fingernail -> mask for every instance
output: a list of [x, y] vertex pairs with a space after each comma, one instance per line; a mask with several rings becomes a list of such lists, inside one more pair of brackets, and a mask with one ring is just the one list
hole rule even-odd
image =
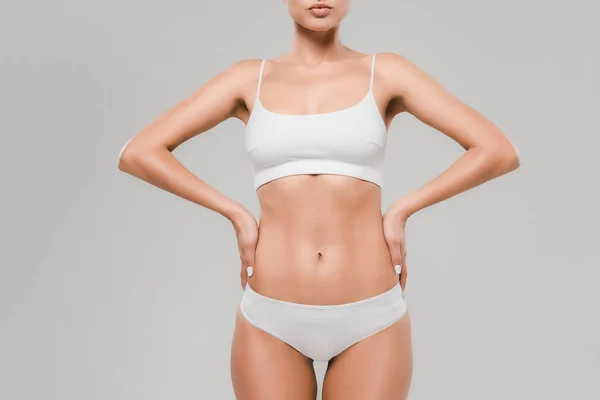
[[253, 268], [250, 266], [248, 266], [247, 269], [247, 274], [248, 276], [252, 276], [253, 274]]
[[396, 274], [400, 275], [401, 271], [401, 265], [395, 265], [394, 267]]

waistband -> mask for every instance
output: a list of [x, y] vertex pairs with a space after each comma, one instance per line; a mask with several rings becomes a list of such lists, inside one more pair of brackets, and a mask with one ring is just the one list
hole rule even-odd
[[244, 296], [250, 299], [258, 301], [267, 302], [283, 306], [296, 308], [325, 310], [326, 309], [342, 309], [359, 307], [376, 301], [384, 301], [391, 300], [399, 296], [403, 299], [403, 293], [399, 282], [394, 285], [391, 289], [371, 297], [353, 302], [329, 305], [318, 305], [298, 303], [286, 301], [265, 296], [253, 290], [248, 281], [244, 292]]

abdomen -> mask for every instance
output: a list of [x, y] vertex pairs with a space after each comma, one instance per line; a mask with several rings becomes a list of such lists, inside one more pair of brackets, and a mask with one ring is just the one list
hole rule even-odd
[[258, 243], [255, 256], [254, 274], [249, 279], [249, 283], [254, 290], [266, 296], [293, 302], [308, 304], [340, 304], [370, 297], [389, 289], [398, 281], [383, 234], [380, 187], [370, 182], [342, 175], [295, 175], [275, 180], [260, 188], [258, 192], [261, 208]]

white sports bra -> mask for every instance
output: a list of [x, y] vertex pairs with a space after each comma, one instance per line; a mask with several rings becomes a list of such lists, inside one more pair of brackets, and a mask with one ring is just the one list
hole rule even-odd
[[307, 174], [329, 174], [349, 176], [371, 182], [382, 188], [385, 147], [387, 139], [387, 128], [378, 108], [372, 92], [375, 61], [375, 53], [372, 57], [369, 91], [359, 102], [352, 106], [337, 111], [314, 114], [285, 114], [272, 112], [263, 107], [259, 98], [265, 59], [261, 61], [255, 104], [247, 123], [245, 139], [246, 146], [253, 169], [255, 191], [264, 184], [278, 178], [292, 175]]

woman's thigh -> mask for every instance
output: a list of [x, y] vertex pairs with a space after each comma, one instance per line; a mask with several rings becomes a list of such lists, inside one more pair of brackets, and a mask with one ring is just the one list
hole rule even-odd
[[323, 386], [323, 400], [362, 400], [366, 399], [389, 400], [406, 400], [411, 383], [413, 366], [410, 316], [407, 308], [404, 315], [396, 323], [380, 332], [352, 346], [330, 361], [325, 376]]
[[231, 349], [231, 376], [235, 395], [237, 400], [315, 400], [317, 391], [317, 384], [312, 361], [284, 342], [251, 324], [243, 315], [238, 307], [234, 334]]

